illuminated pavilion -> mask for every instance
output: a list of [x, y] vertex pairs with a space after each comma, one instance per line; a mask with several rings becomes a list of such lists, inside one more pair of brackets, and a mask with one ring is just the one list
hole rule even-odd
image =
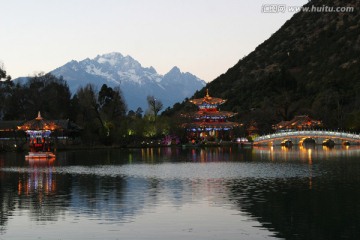
[[34, 119], [24, 123], [23, 125], [19, 126], [18, 125], [18, 130], [22, 130], [26, 132], [26, 133], [29, 137], [29, 144], [30, 152], [49, 152], [51, 147], [51, 143], [50, 138], [51, 133], [57, 129], [61, 128], [53, 121], [46, 120], [41, 117], [40, 111], [39, 110], [38, 115], [35, 119]]
[[295, 116], [292, 120], [288, 121], [283, 121], [277, 124], [273, 125], [273, 129], [277, 131], [288, 131], [301, 130], [312, 129], [323, 126], [322, 125], [322, 122], [318, 120], [314, 120], [307, 115], [298, 115], [300, 116]]
[[240, 125], [237, 123], [228, 121], [227, 119], [236, 115], [237, 113], [230, 112], [226, 111], [220, 111], [218, 106], [226, 102], [226, 100], [220, 98], [216, 98], [209, 96], [208, 89], [204, 98], [194, 99], [189, 101], [194, 104], [198, 107], [198, 111], [193, 113], [183, 114], [183, 116], [195, 120], [190, 123], [186, 123], [182, 125], [186, 130], [188, 139], [190, 140], [196, 140], [200, 139], [205, 140], [231, 140], [233, 137], [233, 129]]

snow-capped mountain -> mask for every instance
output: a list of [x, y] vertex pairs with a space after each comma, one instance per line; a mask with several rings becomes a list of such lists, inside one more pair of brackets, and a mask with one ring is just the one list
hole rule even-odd
[[50, 72], [58, 77], [61, 76], [66, 80], [72, 93], [75, 93], [80, 86], [84, 86], [89, 83], [94, 84], [99, 90], [104, 83], [111, 87], [120, 86], [125, 98], [129, 110], [136, 110], [139, 106], [145, 111], [147, 107], [146, 97], [151, 94], [163, 102], [165, 108], [174, 104], [174, 103], [183, 101], [187, 97], [191, 97], [195, 91], [203, 88], [206, 84], [204, 81], [189, 73], [182, 73], [179, 68], [175, 67], [163, 76], [157, 73], [153, 67], [145, 68], [137, 61], [130, 56], [124, 56], [119, 53], [110, 53], [96, 56], [93, 60], [88, 58], [78, 62], [73, 60]]

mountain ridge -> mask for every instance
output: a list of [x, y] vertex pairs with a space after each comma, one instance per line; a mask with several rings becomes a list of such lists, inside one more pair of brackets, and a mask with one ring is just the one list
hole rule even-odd
[[136, 60], [129, 55], [125, 56], [117, 52], [105, 53], [107, 54], [97, 55], [94, 59], [87, 58], [80, 61], [72, 60], [49, 72], [58, 77], [63, 77], [67, 82], [73, 95], [79, 87], [84, 86], [89, 83], [94, 85], [99, 88], [104, 84], [113, 87], [119, 86], [123, 93], [129, 109], [135, 110], [139, 107], [146, 110], [147, 106], [146, 97], [149, 95], [154, 95], [163, 102], [164, 108], [169, 107], [179, 101], [191, 96], [196, 91], [205, 86], [206, 82], [192, 74], [187, 72], [182, 72], [179, 68], [175, 66], [167, 73], [163, 75], [157, 73], [154, 67], [144, 67]]
[[[325, 12], [321, 13], [301, 12], [297, 13], [269, 38], [261, 44], [252, 52], [238, 61], [237, 63], [207, 85], [210, 95], [227, 99], [226, 103], [222, 105], [222, 109], [239, 113], [236, 120], [244, 123], [245, 128], [253, 124], [257, 125], [262, 133], [272, 132], [272, 125], [284, 120], [289, 120], [298, 115], [308, 114], [315, 119], [322, 120], [325, 127], [334, 129], [341, 128], [360, 130], [360, 62], [358, 58], [360, 51], [360, 2], [355, 0], [348, 1], [312, 0], [304, 6], [332, 6], [336, 7], [353, 6], [355, 11], [346, 13], [336, 12]], [[169, 115], [186, 110], [186, 102], [164, 113]], [[202, 97], [206, 94], [204, 88], [193, 95], [194, 98]]]

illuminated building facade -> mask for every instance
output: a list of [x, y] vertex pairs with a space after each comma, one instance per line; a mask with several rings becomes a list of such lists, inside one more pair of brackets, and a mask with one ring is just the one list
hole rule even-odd
[[52, 132], [59, 128], [60, 127], [54, 123], [56, 122], [52, 121], [46, 120], [42, 118], [40, 112], [38, 112], [38, 116], [34, 119], [24, 123], [23, 125], [19, 126], [18, 125], [18, 130], [22, 130], [25, 131], [29, 138], [29, 144], [30, 152], [46, 152], [50, 151], [51, 145], [50, 136]]
[[226, 100], [220, 98], [216, 98], [209, 96], [208, 89], [205, 98], [193, 99], [189, 101], [194, 104], [198, 107], [198, 111], [194, 113], [184, 114], [182, 115], [193, 120], [193, 122], [183, 124], [183, 126], [186, 130], [187, 136], [189, 140], [196, 140], [200, 139], [207, 140], [232, 140], [233, 136], [233, 129], [240, 125], [237, 123], [228, 121], [227, 119], [236, 115], [236, 113], [225, 111], [220, 111], [219, 108], [220, 105], [226, 102]]
[[314, 120], [312, 119], [307, 115], [298, 115], [300, 116], [295, 116], [292, 120], [288, 121], [283, 121], [275, 125], [273, 125], [273, 129], [277, 131], [289, 131], [300, 130], [313, 129], [322, 126], [322, 122], [318, 120]]

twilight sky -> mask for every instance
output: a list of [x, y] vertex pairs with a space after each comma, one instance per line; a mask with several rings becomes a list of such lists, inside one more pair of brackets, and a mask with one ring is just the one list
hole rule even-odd
[[29, 76], [39, 72], [48, 72], [72, 60], [80, 61], [86, 58], [93, 58], [97, 55], [112, 52], [119, 52], [125, 55], [130, 55], [145, 67], [153, 66], [159, 74], [166, 74], [173, 66], [177, 66], [184, 72], [190, 72], [207, 82], [211, 81], [238, 62], [238, 60], [251, 52], [284, 24], [294, 14], [287, 11], [283, 13], [262, 13], [263, 4], [285, 4], [289, 6], [302, 6], [309, 0], [1, 0], [0, 27], [0, 61], [13, 79], [20, 76]]

